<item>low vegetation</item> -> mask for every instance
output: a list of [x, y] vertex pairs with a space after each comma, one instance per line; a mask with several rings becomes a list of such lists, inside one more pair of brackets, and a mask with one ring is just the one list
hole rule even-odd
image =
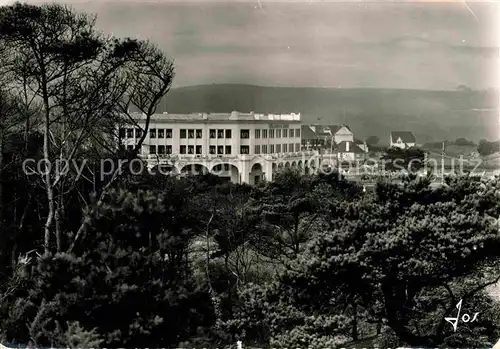
[[[85, 232], [71, 252], [59, 252], [36, 256], [43, 241], [43, 216], [21, 229], [10, 222], [2, 240], [1, 329], [8, 342], [33, 343], [39, 346], [80, 346], [90, 342], [94, 347], [141, 346], [145, 347], [231, 345], [240, 340], [246, 345], [285, 347], [332, 347], [375, 336], [381, 345], [444, 346], [490, 346], [500, 335], [500, 307], [484, 290], [499, 280], [500, 236], [496, 219], [500, 214], [500, 184], [498, 180], [473, 181], [465, 178], [449, 179], [448, 186], [432, 190], [425, 179], [408, 181], [401, 186], [380, 182], [374, 193], [365, 193], [355, 184], [344, 180], [335, 174], [306, 176], [291, 171], [278, 174], [276, 180], [257, 188], [226, 183], [210, 175], [180, 179], [162, 176], [126, 176], [99, 202], [91, 203], [81, 217], [87, 221]], [[481, 312], [475, 323], [460, 323], [457, 332], [443, 318], [452, 315], [460, 298], [468, 311]], [[70, 205], [67, 217], [78, 217], [83, 213], [81, 207]], [[13, 249], [20, 258], [11, 259]], [[11, 210], [6, 217], [16, 217]]]

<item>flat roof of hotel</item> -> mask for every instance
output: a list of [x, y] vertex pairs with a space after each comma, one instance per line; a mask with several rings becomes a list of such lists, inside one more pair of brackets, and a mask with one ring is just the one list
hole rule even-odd
[[[261, 114], [252, 112], [248, 113], [234, 112], [231, 113], [195, 113], [183, 114], [169, 113], [155, 114], [151, 116], [151, 121], [162, 122], [258, 122], [260, 121], [287, 122], [300, 123], [300, 113], [282, 114]], [[137, 115], [138, 118], [145, 119], [144, 114], [138, 113], [132, 113], [131, 115]]]

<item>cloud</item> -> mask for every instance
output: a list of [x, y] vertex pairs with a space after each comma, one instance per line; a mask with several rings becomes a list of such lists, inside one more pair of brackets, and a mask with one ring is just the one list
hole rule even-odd
[[494, 4], [474, 3], [469, 5], [475, 16], [460, 3], [420, 3], [416, 2], [390, 3], [382, 1], [372, 2], [272, 2], [261, 0], [262, 8], [257, 1], [235, 2], [146, 2], [142, 1], [128, 2], [93, 1], [83, 3], [75, 0], [71, 3], [77, 10], [98, 13], [97, 26], [118, 36], [132, 36], [151, 39], [175, 59], [177, 72], [174, 85], [220, 82], [235, 82], [274, 85], [359, 87], [365, 86], [434, 89], [452, 89], [461, 84], [477, 88], [498, 87], [498, 81], [494, 80], [498, 54], [497, 38], [494, 29]]

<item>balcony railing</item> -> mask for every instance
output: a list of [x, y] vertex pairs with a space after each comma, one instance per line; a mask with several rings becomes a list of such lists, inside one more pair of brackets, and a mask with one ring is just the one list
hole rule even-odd
[[244, 155], [238, 155], [222, 154], [218, 155], [214, 154], [183, 154], [169, 155], [149, 154], [149, 155], [142, 156], [149, 160], [172, 160], [187, 159], [191, 159], [195, 160], [198, 159], [202, 160], [225, 159], [233, 159]]
[[298, 151], [300, 152], [296, 152], [280, 153], [276, 154], [278, 158], [293, 158], [307, 156], [313, 156], [318, 155], [318, 153], [314, 151]]
[[274, 159], [282, 159], [302, 157], [313, 156], [318, 155], [318, 152], [314, 151], [301, 151], [299, 152], [280, 153], [264, 154], [219, 154], [221, 155], [213, 154], [154, 154], [142, 155], [142, 157], [148, 160], [169, 160], [173, 161], [181, 159], [189, 159], [212, 160], [216, 159], [223, 160], [235, 159], [250, 160], [256, 157], [262, 157], [269, 160]]
[[178, 155], [168, 154], [150, 154], [146, 155], [141, 155], [141, 157], [148, 159], [154, 160], [161, 159], [161, 160], [176, 159], [180, 157]]

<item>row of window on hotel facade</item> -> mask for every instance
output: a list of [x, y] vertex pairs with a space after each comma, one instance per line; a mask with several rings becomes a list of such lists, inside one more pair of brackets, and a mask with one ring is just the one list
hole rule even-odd
[[[298, 143], [291, 143], [289, 144], [255, 145], [254, 152], [256, 154], [268, 154], [285, 152], [299, 152], [302, 146]], [[201, 145], [192, 146], [194, 145], [180, 145], [179, 154], [186, 154], [199, 155], [203, 154], [203, 149]], [[172, 145], [149, 145], [149, 153], [163, 155], [168, 154], [172, 154]], [[216, 155], [228, 155], [232, 154], [232, 146], [209, 146], [209, 154]], [[249, 154], [250, 148], [248, 145], [241, 145], [239, 154]], [[130, 145], [126, 148], [132, 150], [134, 146]]]
[[[300, 137], [300, 129], [256, 129], [254, 132], [254, 139], [267, 138], [289, 138]], [[203, 129], [180, 129], [179, 139], [192, 139], [196, 138], [199, 139], [203, 138]], [[211, 139], [232, 139], [232, 129], [209, 129], [209, 135]], [[153, 128], [149, 130], [149, 138], [172, 138], [173, 133], [171, 129], [159, 129]], [[121, 128], [119, 132], [120, 138], [134, 138], [134, 129], [135, 131], [135, 138], [142, 138], [142, 129], [126, 128]], [[240, 138], [245, 139], [250, 138], [250, 130], [246, 129], [242, 129], [240, 132]]]

